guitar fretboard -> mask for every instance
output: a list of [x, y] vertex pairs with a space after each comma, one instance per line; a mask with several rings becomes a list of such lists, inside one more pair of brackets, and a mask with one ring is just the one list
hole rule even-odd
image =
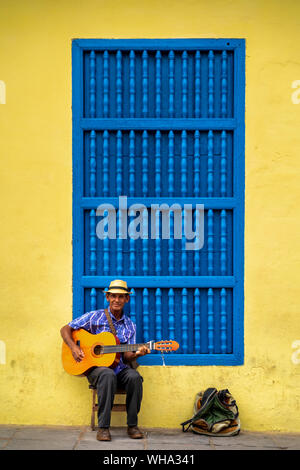
[[127, 351], [129, 351], [133, 352], [138, 350], [141, 346], [146, 346], [150, 349], [153, 349], [149, 343], [140, 343], [138, 344], [125, 344], [109, 345], [103, 346], [101, 352], [105, 354], [106, 353], [129, 352]]

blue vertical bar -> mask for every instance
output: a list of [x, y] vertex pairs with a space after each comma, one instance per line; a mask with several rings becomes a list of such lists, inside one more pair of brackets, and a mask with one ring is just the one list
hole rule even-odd
[[201, 55], [200, 51], [196, 51], [195, 56], [195, 114], [195, 118], [197, 118], [201, 117]]
[[109, 239], [107, 236], [103, 241], [103, 274], [105, 275], [109, 275], [109, 251], [110, 253], [109, 246]]
[[161, 195], [161, 135], [160, 131], [156, 131], [155, 136], [155, 196], [157, 197]]
[[156, 117], [161, 117], [161, 52], [157, 51], [155, 56], [156, 60], [156, 84], [155, 103], [155, 113]]
[[210, 50], [208, 56], [208, 117], [210, 118], [214, 117], [214, 54], [212, 50]]
[[93, 129], [90, 133], [90, 156], [89, 160], [90, 186], [90, 190], [89, 192], [91, 197], [95, 196], [96, 194], [96, 134], [94, 130]]
[[123, 240], [120, 235], [122, 232], [123, 227], [122, 226], [122, 218], [120, 215], [120, 211], [121, 210], [117, 211], [117, 235], [118, 233], [117, 240], [117, 246], [116, 267], [116, 271], [117, 275], [122, 275], [123, 273]]
[[221, 78], [221, 117], [225, 118], [226, 116], [227, 118], [227, 97], [228, 93], [227, 88], [227, 52], [223, 50], [222, 55]]
[[96, 289], [94, 288], [92, 288], [90, 294], [90, 309], [91, 311], [96, 310], [97, 306], [97, 296]]
[[207, 259], [208, 267], [208, 274], [209, 276], [213, 275], [214, 266], [213, 265], [213, 258], [214, 260], [213, 251], [214, 238], [213, 233], [213, 210], [211, 209], [209, 210], [208, 211], [208, 230], [207, 243], [208, 249], [207, 247], [208, 255], [208, 261]]
[[187, 251], [185, 246], [186, 242], [185, 233], [184, 234], [185, 215], [185, 210], [183, 210], [182, 213], [182, 229], [181, 248], [181, 275], [185, 276], [186, 274], [187, 276]]
[[168, 264], [168, 273], [170, 276], [174, 275], [174, 235], [173, 237], [174, 229], [174, 215], [173, 211], [170, 211], [170, 236], [169, 240], [168, 259], [169, 263]]
[[103, 293], [103, 304], [104, 308], [107, 308], [108, 304], [107, 300], [106, 299], [106, 295], [107, 294]]
[[143, 309], [142, 308], [143, 314], [143, 332], [144, 342], [148, 342], [150, 338], [149, 337], [149, 296], [148, 289], [144, 287], [143, 291], [143, 295], [142, 299]]
[[170, 341], [175, 339], [175, 314], [174, 297], [174, 293], [173, 288], [170, 288], [168, 292], [168, 319], [169, 336]]
[[187, 193], [187, 134], [186, 130], [183, 130], [181, 136], [181, 195], [186, 197]]
[[208, 133], [208, 167], [207, 172], [208, 170], [207, 177], [207, 193], [208, 197], [212, 197], [213, 195], [213, 136], [213, 131], [210, 130]]
[[213, 354], [214, 350], [214, 310], [213, 289], [209, 287], [208, 292], [208, 311], [207, 309], [208, 315], [208, 352], [209, 354]]
[[182, 294], [182, 307], [181, 311], [182, 311], [181, 315], [182, 321], [182, 350], [184, 354], [188, 352], [188, 322], [187, 301], [187, 289], [183, 287]]
[[168, 145], [168, 194], [169, 196], [173, 196], [174, 192], [174, 132], [170, 130], [168, 137], [169, 138]]
[[220, 193], [221, 197], [226, 197], [227, 193], [226, 186], [227, 188], [227, 156], [226, 152], [227, 148], [227, 136], [226, 131], [223, 130], [221, 134], [221, 152], [220, 173]]
[[[202, 252], [198, 249], [194, 251], [194, 274], [197, 276], [201, 275], [200, 274], [200, 252]], [[200, 217], [197, 217], [197, 213], [195, 210], [196, 226], [196, 234], [202, 233], [200, 231]], [[198, 240], [198, 237], [196, 237], [196, 240]]]
[[174, 86], [174, 61], [175, 55], [173, 51], [171, 50], [168, 55], [169, 61], [169, 108], [168, 113], [169, 117], [174, 117], [174, 93], [175, 95]]
[[155, 226], [156, 230], [155, 249], [155, 273], [158, 277], [161, 273], [161, 248], [160, 244], [161, 244], [159, 233], [160, 217], [160, 212], [156, 210], [155, 215]]
[[119, 197], [122, 193], [123, 171], [122, 170], [123, 165], [122, 164], [122, 133], [119, 129], [117, 132], [117, 145], [116, 149], [117, 153], [116, 164], [116, 193]]
[[194, 274], [195, 276], [199, 276], [200, 274], [200, 250], [194, 250]]
[[129, 258], [130, 256], [129, 272], [132, 276], [136, 274], [135, 263], [135, 252], [134, 243], [134, 239], [130, 238], [130, 245], [129, 252], [130, 250]]
[[146, 197], [148, 194], [148, 134], [146, 130], [144, 130], [142, 136], [142, 189], [143, 197]]
[[89, 80], [89, 116], [92, 118], [96, 116], [96, 59], [95, 52], [91, 50], [90, 54], [89, 71], [90, 75]]
[[96, 213], [94, 209], [90, 211], [90, 228], [89, 232], [90, 246], [90, 267], [89, 272], [90, 270], [90, 275], [96, 275], [96, 265], [97, 261], [96, 254]]
[[200, 335], [201, 331], [201, 327], [200, 306], [200, 295], [199, 288], [196, 288], [194, 294], [194, 350], [195, 354], [200, 354], [201, 350], [201, 337]]
[[244, 255], [245, 205], [245, 40], [240, 40], [238, 46], [234, 51], [234, 61], [233, 65], [234, 69], [233, 80], [234, 87], [233, 110], [234, 116], [237, 121], [237, 127], [234, 132], [233, 145], [233, 195], [236, 201], [236, 206], [233, 212], [233, 231], [232, 235], [234, 248], [233, 255], [233, 272], [237, 281], [233, 291], [233, 321], [232, 334], [233, 342], [232, 346], [234, 355], [238, 364], [242, 364], [244, 360], [244, 319], [243, 315], [244, 309]]
[[103, 56], [103, 117], [108, 117], [109, 113], [109, 55], [108, 51], [104, 51]]
[[[133, 237], [133, 231], [132, 233], [133, 228], [131, 224], [132, 223], [130, 223], [128, 231], [129, 239], [129, 272], [132, 276], [136, 274], [135, 259], [135, 241]], [[135, 214], [133, 210], [129, 210], [129, 217], [131, 220], [133, 216], [134, 218], [134, 214]]]
[[221, 332], [220, 336], [221, 344], [221, 352], [222, 354], [226, 354], [227, 350], [227, 310], [226, 293], [226, 289], [222, 287], [221, 292], [221, 301], [220, 326]]
[[117, 51], [116, 58], [116, 103], [117, 117], [122, 117], [122, 85], [123, 87], [122, 80], [122, 53], [121, 51]]
[[105, 130], [103, 134], [103, 182], [102, 186], [103, 196], [108, 196], [109, 194], [109, 134], [107, 130]]
[[135, 291], [133, 288], [131, 289], [132, 293], [130, 296], [130, 317], [133, 323], [136, 325], [136, 296]]
[[129, 105], [129, 116], [133, 118], [134, 116], [135, 118], [135, 54], [133, 50], [131, 50], [129, 56], [130, 61], [129, 62], [129, 92], [130, 96]]
[[182, 56], [182, 117], [185, 118], [187, 117], [187, 105], [188, 85], [188, 56], [187, 51], [183, 51]]
[[200, 196], [200, 134], [199, 130], [196, 130], [194, 134], [194, 183], [193, 188], [195, 198], [196, 197]]
[[156, 340], [162, 340], [162, 297], [161, 290], [159, 287], [156, 291], [155, 296], [156, 294]]
[[83, 314], [85, 307], [84, 290], [81, 280], [84, 273], [83, 241], [84, 237], [84, 211], [80, 205], [81, 200], [84, 194], [83, 189], [84, 185], [83, 170], [84, 166], [83, 155], [84, 151], [83, 146], [84, 134], [79, 121], [85, 116], [84, 107], [84, 100], [85, 88], [87, 84], [84, 79], [84, 59], [82, 49], [76, 40], [72, 40], [72, 125], [73, 129], [72, 144], [73, 172], [72, 176], [73, 190], [72, 213], [73, 211], [72, 237], [73, 259], [72, 265], [73, 271], [73, 319]]
[[[142, 249], [143, 255], [142, 254], [143, 260], [143, 271], [144, 275], [148, 275], [148, 269], [149, 271], [148, 262], [148, 248], [149, 250], [148, 244], [149, 246], [148, 237], [148, 230], [146, 235], [146, 233], [143, 234], [142, 239], [143, 245]], [[147, 227], [148, 229], [148, 212], [146, 208], [142, 211], [143, 223], [143, 228]]]
[[146, 50], [144, 50], [142, 56], [142, 116], [147, 118], [148, 114], [148, 54]]
[[131, 130], [129, 134], [129, 196], [134, 196], [135, 192], [135, 132]]
[[226, 275], [227, 273], [227, 239], [226, 214], [226, 210], [223, 209], [221, 212], [221, 216], [220, 245], [220, 259], [221, 271], [221, 275]]

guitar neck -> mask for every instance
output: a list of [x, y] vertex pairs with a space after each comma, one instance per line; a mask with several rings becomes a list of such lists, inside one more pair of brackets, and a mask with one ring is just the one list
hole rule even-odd
[[147, 343], [131, 344], [127, 344], [107, 345], [103, 346], [102, 353], [109, 353], [128, 352], [132, 352], [137, 351], [140, 347], [145, 346], [149, 348], [150, 350], [154, 349], [154, 341], [151, 341]]

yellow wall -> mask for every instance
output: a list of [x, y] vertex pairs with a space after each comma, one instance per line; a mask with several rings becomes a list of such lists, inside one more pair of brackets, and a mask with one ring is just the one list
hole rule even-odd
[[[86, 425], [90, 417], [90, 394], [84, 379], [68, 376], [62, 369], [60, 358], [61, 341], [58, 329], [72, 318], [72, 147], [71, 106], [71, 38], [246, 38], [246, 185], [245, 208], [245, 363], [241, 367], [143, 367], [139, 369], [144, 377], [144, 398], [140, 415], [140, 425], [174, 427], [191, 416], [194, 397], [199, 390], [211, 386], [229, 389], [238, 401], [243, 430], [300, 431], [299, 354], [296, 341], [300, 339], [299, 316], [300, 281], [299, 220], [300, 192], [299, 186], [300, 106], [292, 101], [292, 83], [300, 77], [299, 45], [300, 41], [299, 19], [300, 3], [295, 0], [230, 0], [206, 1], [118, 0], [75, 0], [45, 1], [18, 0], [0, 3], [0, 81], [5, 82], [6, 102], [0, 106], [1, 183], [1, 251], [0, 306], [1, 316], [0, 339], [0, 388], [1, 398], [0, 423]], [[113, 417], [113, 423], [125, 424], [125, 418]]]

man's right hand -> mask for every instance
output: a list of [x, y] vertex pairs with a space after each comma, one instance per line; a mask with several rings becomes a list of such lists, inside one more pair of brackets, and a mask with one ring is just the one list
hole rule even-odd
[[75, 343], [73, 339], [72, 334], [73, 329], [72, 329], [68, 324], [63, 327], [62, 327], [60, 331], [62, 337], [64, 341], [69, 347], [72, 353], [72, 355], [76, 362], [80, 362], [84, 357], [84, 353], [81, 349], [79, 345]]
[[84, 353], [81, 348], [77, 345], [75, 344], [71, 349], [72, 355], [76, 362], [80, 362], [84, 357]]

